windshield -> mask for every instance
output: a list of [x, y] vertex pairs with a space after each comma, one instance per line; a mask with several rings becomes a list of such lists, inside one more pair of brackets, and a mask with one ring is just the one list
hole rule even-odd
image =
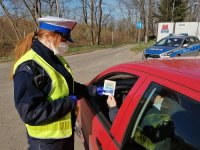
[[157, 46], [164, 46], [175, 47], [179, 47], [181, 44], [183, 40], [183, 38], [165, 38], [161, 40], [154, 45]]

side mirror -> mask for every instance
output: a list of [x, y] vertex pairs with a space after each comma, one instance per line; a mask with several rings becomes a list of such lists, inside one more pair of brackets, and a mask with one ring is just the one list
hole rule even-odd
[[183, 47], [188, 47], [189, 45], [190, 44], [187, 43], [183, 44]]

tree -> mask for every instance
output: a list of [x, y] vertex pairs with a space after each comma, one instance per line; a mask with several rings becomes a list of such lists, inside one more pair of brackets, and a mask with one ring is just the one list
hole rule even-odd
[[188, 22], [193, 21], [191, 22], [195, 21], [194, 22], [196, 21], [199, 22], [200, 14], [199, 16], [200, 12], [200, 0], [188, 0], [188, 12], [186, 21], [190, 21]]
[[40, 17], [41, 17], [41, 1], [39, 0], [35, 0], [37, 1], [33, 2], [30, 0], [29, 0], [29, 4], [27, 1], [28, 0], [22, 0], [27, 9], [30, 13], [35, 26], [34, 25], [35, 29], [38, 29], [37, 19]]
[[179, 0], [181, 1], [176, 1], [174, 4], [174, 11], [173, 15], [175, 16], [172, 16], [172, 21], [177, 22], [179, 22], [184, 21], [187, 15], [188, 5], [188, 0]]
[[43, 3], [44, 1], [49, 9], [49, 11], [48, 15], [52, 16], [56, 14], [57, 14], [58, 11], [57, 10], [58, 8], [56, 4], [57, 4], [57, 1], [55, 0], [43, 0]]
[[[131, 21], [132, 24], [134, 22], [136, 26], [137, 21], [138, 22], [142, 22], [142, 29], [137, 29], [136, 36], [138, 37], [134, 40], [138, 39], [137, 40], [139, 43], [141, 39], [145, 39], [145, 42], [148, 42], [148, 38], [150, 35], [154, 35], [154, 30], [156, 25], [155, 23], [155, 19], [153, 15], [156, 7], [156, 3], [160, 1], [158, 0], [118, 0], [121, 4], [122, 13], [124, 13], [125, 18], [129, 18]], [[124, 5], [125, 9], [123, 7]]]
[[102, 0], [89, 0], [91, 1], [85, 0], [81, 0], [82, 4], [82, 7], [83, 19], [88, 28], [90, 32], [91, 38], [91, 45], [94, 45], [95, 43], [95, 37], [96, 39], [96, 44], [100, 45], [100, 41], [101, 33], [103, 12], [102, 5]]
[[6, 7], [3, 2], [3, 0], [0, 0], [0, 4], [3, 9], [3, 11], [4, 11], [6, 15], [14, 30], [17, 40], [18, 41], [20, 41], [21, 36], [18, 30], [17, 26], [14, 21], [12, 17]]
[[96, 42], [99, 46], [100, 42], [101, 33], [102, 21], [102, 13], [103, 15], [102, 8], [102, 0], [99, 0], [98, 7], [98, 11], [99, 9], [98, 14], [98, 15], [96, 19], [97, 21], [96, 20], [97, 31], [96, 36], [97, 34], [96, 41]]
[[[43, 12], [44, 13], [47, 14], [51, 16], [55, 14], [57, 15], [55, 16], [59, 16], [60, 14], [59, 1], [57, 0], [22, 0], [27, 9], [31, 15], [33, 21], [35, 26], [35, 29], [38, 29], [38, 26], [37, 19], [41, 17]], [[42, 3], [45, 6], [43, 7], [42, 8]], [[44, 9], [48, 7], [50, 9]], [[44, 12], [47, 11], [48, 10], [50, 12]], [[45, 11], [42, 11], [42, 9], [45, 10]]]
[[186, 15], [188, 8], [188, 0], [161, 0], [161, 2], [157, 4], [158, 8], [158, 12], [153, 15], [156, 17], [159, 22], [178, 22], [183, 21], [185, 20], [187, 13]]

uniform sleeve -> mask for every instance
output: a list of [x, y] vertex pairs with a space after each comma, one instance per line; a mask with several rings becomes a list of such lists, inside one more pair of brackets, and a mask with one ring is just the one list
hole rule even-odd
[[74, 95], [80, 96], [85, 98], [89, 98], [91, 96], [96, 96], [96, 89], [97, 87], [93, 85], [88, 86], [81, 84], [77, 82], [74, 82]]
[[75, 107], [73, 103], [75, 103], [68, 98], [70, 97], [65, 97], [65, 98], [52, 101], [48, 101], [47, 98], [48, 93], [44, 93], [46, 92], [36, 87], [35, 86], [33, 82], [33, 74], [23, 71], [20, 72], [16, 73], [13, 80], [14, 80], [14, 96], [15, 106], [22, 120], [27, 124], [33, 125], [37, 125], [43, 123], [54, 121], [58, 119], [59, 119], [65, 115]]

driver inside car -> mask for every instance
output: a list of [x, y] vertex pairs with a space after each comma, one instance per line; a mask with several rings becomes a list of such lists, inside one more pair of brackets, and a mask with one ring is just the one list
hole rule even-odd
[[[167, 114], [166, 109], [171, 106], [165, 100], [166, 93], [162, 91], [154, 98], [153, 104], [146, 114], [139, 128], [137, 128], [134, 138], [135, 142], [141, 146], [147, 149], [152, 150], [159, 150], [161, 146], [163, 150], [168, 150], [170, 149], [170, 145], [174, 137], [175, 126], [171, 119], [169, 114]], [[110, 95], [109, 95], [107, 99], [107, 104], [109, 107], [109, 117], [111, 122], [113, 123], [116, 116], [118, 112], [118, 109], [116, 101], [114, 97]]]
[[168, 102], [166, 97], [167, 97], [166, 93], [162, 91], [162, 92], [155, 96], [153, 103], [153, 104], [150, 105], [150, 109], [147, 109], [147, 111], [141, 123], [137, 129], [134, 137], [134, 141], [143, 147], [150, 150], [159, 150], [162, 146], [162, 150], [169, 150], [173, 139], [174, 139], [174, 135], [175, 127], [173, 122], [168, 112], [170, 106]]
[[[170, 144], [174, 137], [174, 132], [175, 128], [173, 123], [169, 115], [167, 114], [166, 109], [170, 106], [168, 103], [164, 102], [165, 100], [165, 92], [162, 92], [155, 97], [153, 103], [152, 108], [148, 110], [142, 122], [139, 131], [137, 128], [134, 139], [136, 143], [145, 148], [150, 150], [152, 149], [156, 150], [163, 146], [162, 150], [166, 150], [170, 149]], [[109, 117], [112, 123], [113, 123], [114, 120], [118, 112], [118, 109], [116, 101], [114, 97], [109, 95], [107, 99], [107, 103], [109, 107]], [[164, 112], [161, 111], [164, 109]]]

